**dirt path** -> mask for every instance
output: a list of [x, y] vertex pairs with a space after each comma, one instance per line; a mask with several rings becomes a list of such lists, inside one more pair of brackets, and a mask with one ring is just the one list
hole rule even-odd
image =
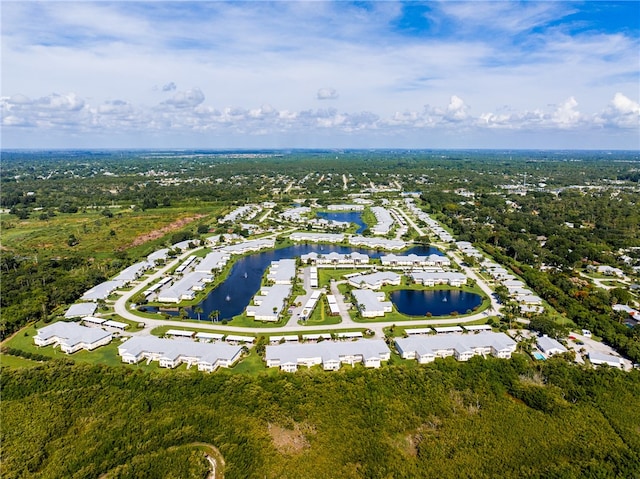
[[223, 456], [217, 448], [211, 444], [205, 443], [193, 443], [188, 445], [191, 446], [202, 448], [205, 450], [205, 457], [211, 466], [211, 470], [206, 479], [224, 479], [224, 472], [225, 462]]

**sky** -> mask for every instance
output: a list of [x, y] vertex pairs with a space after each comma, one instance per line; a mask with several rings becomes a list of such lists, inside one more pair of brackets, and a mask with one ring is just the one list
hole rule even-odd
[[640, 149], [640, 2], [481, 1], [401, 2], [256, 1], [96, 2], [1, 1], [1, 148], [496, 148], [523, 149]]

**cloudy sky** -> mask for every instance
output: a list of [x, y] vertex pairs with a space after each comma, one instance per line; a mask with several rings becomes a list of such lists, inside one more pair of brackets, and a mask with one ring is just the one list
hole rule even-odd
[[2, 50], [2, 148], [258, 148], [558, 148], [581, 149], [640, 149], [640, 1], [534, 2], [349, 2], [303, 1], [285, 2], [133, 2], [1, 1]]

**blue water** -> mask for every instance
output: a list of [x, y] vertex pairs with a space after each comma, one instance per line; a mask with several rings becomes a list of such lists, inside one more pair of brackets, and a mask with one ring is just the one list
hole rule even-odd
[[317, 216], [324, 219], [336, 221], [346, 222], [353, 223], [358, 225], [358, 229], [356, 230], [356, 234], [359, 234], [363, 232], [367, 229], [367, 225], [363, 221], [361, 212], [356, 212], [353, 211], [349, 212], [317, 212]]
[[[229, 319], [242, 313], [260, 287], [262, 278], [272, 261], [297, 257], [312, 252], [316, 252], [324, 254], [332, 252], [347, 254], [355, 251], [366, 254], [371, 258], [378, 258], [389, 253], [379, 251], [334, 245], [322, 244], [299, 244], [284, 248], [252, 254], [241, 258], [235, 262], [227, 278], [223, 283], [210, 292], [206, 299], [198, 305], [203, 311], [200, 316], [200, 320], [207, 320], [211, 311], [219, 310], [218, 320]], [[435, 254], [444, 255], [441, 251], [434, 247], [416, 246], [397, 254], [410, 254], [425, 255]], [[172, 315], [178, 315], [176, 308], [168, 308], [146, 307], [147, 311], [164, 311]], [[197, 319], [198, 315], [194, 312], [194, 308], [185, 308], [191, 319]]]
[[438, 316], [449, 315], [456, 311], [459, 314], [466, 314], [468, 310], [472, 311], [482, 303], [482, 298], [478, 294], [466, 292], [458, 290], [398, 290], [390, 293], [390, 298], [398, 311], [404, 314], [412, 316], [425, 316], [428, 312], [433, 316]]

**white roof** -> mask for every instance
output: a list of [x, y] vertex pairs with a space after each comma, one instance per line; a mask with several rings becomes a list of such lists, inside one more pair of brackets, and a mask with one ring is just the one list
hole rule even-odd
[[398, 240], [381, 238], [358, 236], [354, 236], [349, 239], [351, 244], [358, 245], [363, 245], [368, 246], [374, 248], [379, 247], [387, 249], [400, 249], [405, 248], [406, 244], [403, 240]]
[[324, 341], [316, 343], [288, 343], [277, 345], [266, 346], [265, 360], [270, 361], [278, 361], [282, 364], [289, 363], [297, 363], [309, 358], [320, 358], [323, 363], [329, 361], [339, 361], [341, 357], [361, 355], [363, 358], [384, 357], [388, 357], [390, 351], [384, 340], [378, 339], [363, 340], [349, 342], [331, 341]]
[[589, 357], [590, 361], [594, 364], [606, 364], [619, 367], [623, 364], [623, 360], [619, 357], [595, 351], [589, 352]]
[[400, 275], [394, 272], [386, 271], [382, 271], [374, 273], [368, 274], [363, 274], [351, 277], [349, 281], [353, 284], [359, 285], [363, 283], [371, 287], [375, 287], [382, 283], [389, 282], [393, 283], [398, 281], [402, 278]]
[[331, 334], [329, 333], [318, 333], [316, 334], [310, 334], [302, 335], [302, 339], [305, 340], [317, 340], [322, 338], [323, 339], [331, 339]]
[[198, 332], [197, 334], [196, 332], [196, 338], [201, 339], [211, 339], [218, 340], [223, 338], [225, 334], [217, 333]]
[[66, 318], [71, 318], [89, 316], [93, 315], [97, 309], [97, 305], [94, 303], [78, 303], [70, 306], [64, 316]]
[[432, 332], [432, 328], [428, 327], [423, 327], [425, 328], [411, 328], [405, 329], [405, 331], [407, 335], [423, 334], [428, 334]]
[[303, 232], [295, 232], [290, 235], [290, 239], [294, 241], [303, 241], [307, 240], [312, 241], [341, 242], [344, 238], [344, 234], [338, 233], [325, 233]]
[[470, 331], [491, 331], [492, 327], [487, 324], [483, 324], [485, 325], [465, 325], [463, 326], [465, 330]]
[[123, 281], [111, 280], [99, 284], [85, 292], [81, 299], [88, 300], [92, 300], [105, 299], [116, 289], [122, 286], [124, 283]]
[[245, 342], [252, 343], [255, 341], [255, 337], [251, 337], [238, 335], [227, 335], [225, 339], [226, 341]]
[[36, 337], [40, 339], [45, 340], [56, 337], [62, 340], [69, 346], [73, 346], [80, 343], [86, 343], [91, 344], [110, 336], [112, 334], [100, 328], [82, 326], [76, 323], [60, 321], [38, 329]]
[[82, 317], [82, 321], [86, 323], [86, 322], [100, 325], [106, 322], [107, 320], [103, 318], [94, 317], [90, 316]]
[[170, 339], [159, 338], [152, 336], [137, 336], [130, 339], [118, 347], [118, 354], [121, 356], [128, 354], [138, 358], [141, 354], [154, 354], [174, 360], [182, 356], [193, 358], [197, 358], [199, 362], [214, 364], [219, 360], [223, 360], [230, 361], [239, 354], [241, 347], [230, 345], [223, 343], [201, 343], [190, 341], [178, 341]]
[[162, 289], [158, 294], [159, 301], [167, 300], [171, 301], [172, 300], [178, 302], [184, 294], [191, 292], [193, 287], [202, 284], [203, 280], [210, 279], [212, 278], [211, 274], [199, 271], [195, 271], [186, 274], [185, 276], [170, 286]]
[[194, 267], [195, 271], [210, 273], [214, 269], [218, 269], [226, 264], [230, 258], [230, 254], [227, 252], [219, 250], [221, 251], [214, 251], [208, 254], [201, 260], [199, 264]]
[[423, 281], [421, 282], [430, 281], [448, 281], [446, 282], [453, 281], [466, 282], [467, 278], [463, 273], [455, 272], [436, 272], [418, 271], [414, 271], [410, 274], [415, 281]]
[[409, 351], [414, 351], [420, 355], [430, 354], [435, 355], [438, 351], [447, 350], [457, 350], [459, 353], [471, 351], [476, 348], [491, 347], [497, 351], [501, 351], [508, 350], [514, 352], [516, 347], [516, 342], [504, 333], [482, 332], [482, 333], [470, 335], [460, 334], [439, 336], [419, 335], [403, 338], [397, 338], [395, 342], [400, 354]]
[[153, 263], [157, 260], [162, 259], [166, 259], [168, 255], [169, 250], [168, 248], [164, 248], [156, 251], [152, 253], [147, 256], [147, 260], [152, 263]]
[[125, 329], [129, 327], [130, 326], [126, 323], [110, 320], [103, 323], [104, 326], [112, 327], [120, 329]]
[[113, 280], [126, 281], [132, 281], [138, 278], [141, 274], [152, 266], [148, 261], [142, 261], [134, 264], [126, 268], [117, 275]]
[[275, 282], [291, 282], [296, 274], [296, 259], [282, 259], [277, 261], [272, 261], [267, 278]]
[[284, 306], [284, 300], [291, 294], [292, 286], [288, 284], [278, 284], [268, 287], [262, 287], [261, 291], [267, 294], [262, 295], [256, 295], [254, 298], [254, 302], [259, 301], [260, 305], [251, 305], [246, 307], [247, 313], [252, 312], [256, 317], [261, 316], [277, 316]]
[[438, 333], [459, 333], [463, 332], [463, 329], [459, 326], [449, 326], [445, 327], [435, 327], [434, 330]]
[[355, 299], [362, 309], [369, 312], [384, 312], [385, 307], [391, 307], [391, 301], [383, 301], [385, 296], [383, 292], [376, 292], [367, 289], [363, 290], [359, 289], [354, 289], [352, 293]]
[[544, 352], [552, 351], [557, 350], [561, 352], [566, 352], [567, 350], [562, 344], [555, 339], [547, 336], [542, 336], [537, 339], [537, 343], [539, 348]]
[[361, 332], [339, 332], [338, 334], [337, 332], [337, 337], [342, 338], [359, 338], [363, 337], [363, 333]]
[[175, 336], [192, 337], [196, 333], [193, 331], [189, 331], [181, 330], [169, 329], [165, 334], [169, 336]]

